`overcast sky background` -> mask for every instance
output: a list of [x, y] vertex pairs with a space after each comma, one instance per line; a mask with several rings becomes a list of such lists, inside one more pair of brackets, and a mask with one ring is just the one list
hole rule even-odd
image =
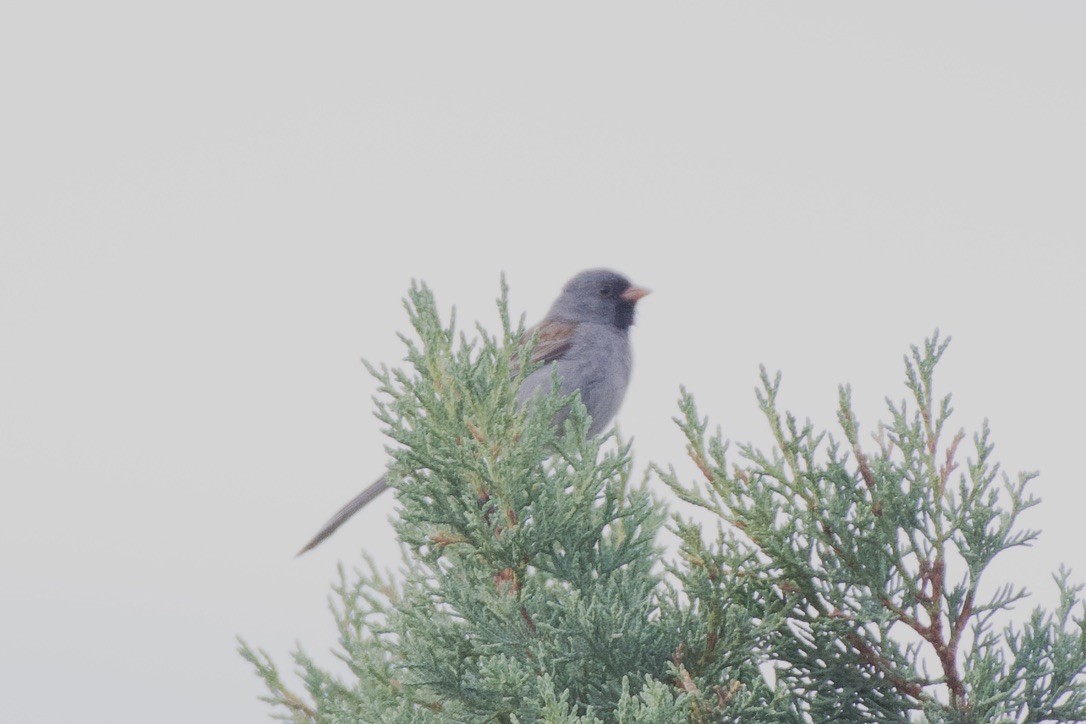
[[833, 425], [838, 383], [851, 381], [860, 418], [871, 431], [887, 396], [903, 397], [901, 354], [937, 327], [954, 338], [936, 381], [955, 401], [954, 425], [972, 431], [990, 417], [999, 458], [1009, 471], [1039, 468], [1042, 504], [1024, 519], [1045, 532], [1037, 546], [1010, 554], [992, 580], [1013, 579], [1053, 602], [1049, 573], [1064, 561], [1084, 581], [1082, 435], [1086, 235], [1086, 5], [1079, 3], [544, 3], [260, 3], [5, 3], [0, 18], [0, 672], [4, 721], [267, 722], [261, 684], [234, 651], [236, 633], [267, 649], [286, 670], [295, 640], [329, 664], [336, 633], [325, 604], [336, 565], [365, 549], [387, 565], [395, 562], [388, 495], [312, 554], [293, 556], [330, 514], [383, 470], [383, 444], [370, 399], [376, 388], [358, 359], [398, 364], [406, 319], [399, 302], [413, 277], [428, 281], [444, 308], [495, 328], [499, 274], [508, 274], [514, 309], [536, 320], [572, 273], [609, 265], [656, 292], [642, 302], [633, 336], [636, 372], [618, 423], [635, 441], [636, 466], [671, 462], [693, 478], [671, 418], [681, 383], [732, 439], [767, 441], [753, 395], [759, 363], [784, 371], [784, 406], [821, 424]]

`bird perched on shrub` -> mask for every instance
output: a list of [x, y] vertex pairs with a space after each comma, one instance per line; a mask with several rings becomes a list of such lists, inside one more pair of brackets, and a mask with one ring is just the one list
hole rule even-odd
[[[553, 373], [557, 371], [560, 383], [559, 393], [565, 397], [577, 391], [591, 419], [588, 435], [597, 435], [608, 425], [618, 411], [628, 386], [631, 366], [631, 355], [628, 331], [634, 320], [636, 303], [650, 291], [634, 285], [624, 276], [609, 270], [597, 269], [581, 272], [568, 282], [542, 321], [523, 336], [526, 341], [539, 334], [530, 362], [542, 365], [524, 379], [517, 393], [518, 404], [523, 404], [535, 395], [550, 393]], [[382, 477], [341, 508], [299, 553], [305, 553], [319, 544], [388, 487], [387, 475]], [[560, 426], [568, 412], [554, 421]]]

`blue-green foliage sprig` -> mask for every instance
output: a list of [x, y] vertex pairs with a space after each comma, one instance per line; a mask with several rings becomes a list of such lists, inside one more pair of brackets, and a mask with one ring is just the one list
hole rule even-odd
[[762, 371], [757, 399], [776, 443], [769, 453], [741, 444], [734, 460], [720, 434], [710, 436], [690, 394], [683, 392], [678, 423], [687, 437], [688, 452], [703, 475], [704, 484], [683, 484], [672, 470], [660, 474], [681, 499], [707, 510], [729, 525], [711, 548], [700, 541], [700, 528], [677, 518], [675, 525], [696, 565], [731, 571], [750, 584], [750, 589], [780, 622], [775, 635], [762, 643], [765, 664], [774, 666], [777, 684], [792, 694], [806, 721], [1081, 721], [1086, 719], [1086, 640], [1079, 587], [1069, 585], [1066, 571], [1057, 577], [1062, 603], [1054, 615], [1038, 610], [1024, 627], [995, 632], [993, 620], [1027, 595], [1023, 588], [1006, 583], [984, 597], [979, 586], [992, 560], [1007, 549], [1031, 544], [1038, 532], [1019, 527], [1019, 516], [1038, 502], [1028, 491], [1034, 472], [1009, 479], [992, 459], [993, 447], [987, 420], [973, 439], [973, 455], [963, 462], [960, 447], [966, 432], [947, 433], [952, 410], [950, 396], [936, 399], [933, 373], [949, 342], [935, 334], [905, 357], [906, 387], [912, 399], [896, 404], [888, 399], [889, 421], [877, 427], [873, 449], [862, 442], [848, 386], [840, 387], [838, 417], [843, 440], [779, 411], [780, 376]]

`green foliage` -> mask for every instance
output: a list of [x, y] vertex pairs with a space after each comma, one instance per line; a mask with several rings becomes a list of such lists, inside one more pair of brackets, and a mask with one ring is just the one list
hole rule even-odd
[[[710, 437], [690, 395], [683, 391], [678, 422], [704, 481], [685, 484], [673, 470], [652, 469], [678, 496], [720, 520], [715, 540], [708, 540], [700, 524], [676, 515], [668, 528], [680, 541], [678, 558], [666, 560], [657, 542], [666, 523], [663, 504], [631, 482], [630, 445], [608, 438], [585, 439], [588, 417], [579, 400], [552, 395], [519, 410], [514, 399], [533, 343], [510, 324], [503, 285], [501, 341], [480, 330], [472, 341], [442, 323], [429, 289], [414, 286], [405, 305], [418, 339], [407, 339], [407, 370], [370, 369], [380, 382], [378, 416], [395, 443], [389, 474], [402, 508], [395, 528], [405, 551], [406, 567], [395, 579], [373, 569], [340, 574], [334, 608], [349, 682], [320, 669], [300, 650], [293, 656], [309, 697], [290, 691], [270, 658], [242, 643], [241, 652], [264, 680], [279, 716], [295, 722], [572, 722], [1079, 721], [1086, 719], [1086, 633], [1079, 588], [1060, 571], [1061, 604], [1053, 614], [1038, 609], [1024, 626], [996, 629], [996, 616], [1027, 594], [1009, 585], [982, 596], [981, 578], [995, 556], [1038, 535], [1016, 525], [1019, 514], [1038, 502], [1026, 493], [1033, 474], [1009, 480], [994, 462], [987, 423], [973, 439], [973, 456], [958, 473], [961, 432], [948, 436], [949, 396], [935, 403], [932, 373], [947, 344], [935, 336], [905, 359], [910, 403], [889, 404], [889, 422], [878, 426], [870, 450], [863, 447], [847, 387], [840, 389], [840, 440], [778, 411], [779, 378], [763, 373], [758, 399], [777, 443], [768, 454], [743, 444], [733, 462], [720, 433]], [[550, 423], [566, 405], [573, 410], [560, 431]]]
[[[687, 558], [695, 564], [729, 569], [743, 576], [762, 601], [786, 608], [786, 623], [768, 643], [764, 659], [775, 666], [777, 686], [789, 689], [810, 721], [902, 721], [913, 711], [915, 720], [967, 722], [1086, 720], [1086, 635], [1077, 588], [1068, 585], [1065, 571], [1057, 578], [1063, 600], [1054, 617], [1038, 610], [1021, 631], [1008, 627], [999, 636], [993, 632], [993, 618], [1027, 593], [1008, 584], [983, 598], [978, 591], [985, 570], [997, 554], [1036, 539], [1037, 532], [1017, 529], [1018, 515], [1038, 502], [1025, 491], [1035, 474], [1021, 474], [1013, 481], [998, 472], [987, 422], [973, 439], [974, 455], [955, 479], [964, 431], [945, 439], [951, 411], [949, 395], [935, 404], [932, 372], [948, 344], [936, 335], [905, 358], [906, 382], [912, 401], [888, 404], [891, 421], [877, 428], [872, 451], [863, 448], [847, 387], [841, 387], [838, 417], [843, 433], [842, 441], [778, 411], [779, 375], [771, 379], [763, 368], [758, 400], [777, 444], [769, 455], [748, 445], [739, 447], [738, 463], [729, 460], [728, 447], [719, 434], [710, 438], [689, 394], [682, 394], [680, 425], [688, 439], [690, 455], [705, 476], [706, 486], [682, 485], [672, 471], [660, 475], [682, 499], [709, 510], [743, 536], [721, 535], [710, 557]], [[688, 532], [683, 538], [691, 547], [701, 536]]]

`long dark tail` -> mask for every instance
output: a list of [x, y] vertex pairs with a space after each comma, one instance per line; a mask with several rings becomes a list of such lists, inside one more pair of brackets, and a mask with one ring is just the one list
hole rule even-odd
[[318, 545], [338, 529], [341, 525], [385, 490], [388, 486], [387, 476], [382, 475], [379, 479], [342, 507], [296, 555], [300, 556]]

